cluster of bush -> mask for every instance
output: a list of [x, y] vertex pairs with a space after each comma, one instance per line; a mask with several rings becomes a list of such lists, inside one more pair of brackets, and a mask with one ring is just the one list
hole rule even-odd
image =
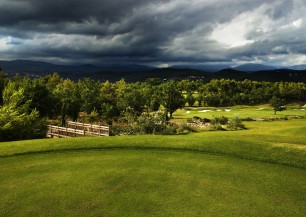
[[203, 129], [203, 125], [207, 130], [242, 130], [246, 128], [241, 119], [237, 116], [229, 118], [223, 116], [219, 117], [215, 117], [212, 119], [208, 119], [206, 118], [202, 119], [198, 117], [194, 117], [193, 120], [189, 120], [189, 122], [183, 122], [179, 123], [175, 122], [167, 121], [163, 112], [156, 112], [151, 114], [145, 113], [137, 117], [132, 117], [126, 114], [125, 119], [121, 120], [122, 124], [112, 125], [110, 129], [111, 135], [128, 135], [151, 134], [171, 135], [178, 134], [186, 134], [196, 130]]
[[121, 119], [122, 124], [119, 124], [111, 126], [111, 135], [120, 135], [153, 134], [169, 135], [176, 134], [185, 134], [191, 132], [192, 128], [185, 123], [177, 124], [179, 123], [172, 123], [168, 121], [163, 112], [158, 111], [150, 114], [148, 113], [144, 113], [138, 117], [126, 115], [125, 118]]
[[237, 116], [234, 116], [230, 119], [226, 117], [222, 116], [220, 117], [214, 117], [211, 122], [211, 129], [220, 130], [239, 130], [246, 129], [245, 125], [243, 124], [241, 119]]
[[209, 130], [241, 130], [246, 129], [245, 125], [242, 123], [242, 119], [241, 119], [237, 116], [235, 116], [229, 119], [228, 117], [222, 116], [220, 117], [215, 117], [212, 119], [208, 119], [206, 118], [202, 119], [198, 117], [194, 117], [193, 120], [189, 120], [189, 126], [194, 129], [201, 128], [205, 128]]

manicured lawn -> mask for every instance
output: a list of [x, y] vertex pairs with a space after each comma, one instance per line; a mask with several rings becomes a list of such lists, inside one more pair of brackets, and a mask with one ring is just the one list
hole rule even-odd
[[187, 107], [178, 110], [173, 114], [174, 118], [182, 119], [188, 118], [192, 118], [196, 116], [203, 118], [209, 118], [222, 116], [231, 117], [236, 115], [242, 118], [281, 118], [287, 117], [289, 118], [293, 116], [299, 116], [306, 117], [306, 107], [302, 107], [294, 105], [287, 105], [286, 110], [279, 112], [275, 115], [272, 107], [268, 105], [259, 105], [257, 106], [243, 106], [221, 107]]
[[264, 122], [244, 122], [248, 129], [240, 131], [207, 131], [175, 136], [162, 136], [152, 135], [93, 138], [49, 139], [0, 143], [0, 216], [305, 216], [306, 186], [306, 119]]
[[1, 194], [0, 205], [0, 216], [303, 216], [305, 212], [305, 190], [306, 171], [302, 169], [232, 158], [224, 156], [170, 151], [134, 150], [114, 150], [112, 151], [92, 151], [53, 153], [28, 155], [0, 159], [1, 167], [0, 190]]

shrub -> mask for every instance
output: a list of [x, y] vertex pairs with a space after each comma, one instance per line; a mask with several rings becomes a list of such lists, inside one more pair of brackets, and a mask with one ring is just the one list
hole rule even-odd
[[176, 125], [168, 125], [163, 133], [163, 134], [168, 135], [173, 135], [177, 133], [178, 126]]
[[225, 129], [224, 126], [225, 125], [228, 123], [228, 118], [223, 116], [219, 117], [214, 117], [211, 121], [210, 130], [223, 130]]
[[209, 129], [212, 130], [227, 130], [225, 129], [234, 130], [239, 130], [246, 129], [244, 124], [243, 124], [241, 119], [237, 116], [235, 116], [229, 120], [227, 117], [221, 116], [223, 117], [213, 117], [215, 118], [211, 120], [211, 124]]
[[209, 128], [207, 129], [210, 130], [214, 130], [212, 131], [219, 130], [225, 130], [225, 128], [223, 128], [221, 124], [210, 124]]
[[96, 122], [100, 119], [99, 114], [95, 108], [93, 109], [95, 110], [91, 111], [91, 113], [86, 116], [87, 122], [88, 120], [91, 124], [92, 123]]
[[152, 115], [148, 114], [142, 114], [139, 118], [138, 116], [137, 123], [136, 123], [139, 129], [139, 133], [148, 134], [160, 134], [164, 132], [165, 130], [165, 126], [166, 122], [163, 114], [157, 112]]
[[237, 116], [234, 116], [229, 122], [228, 120], [227, 128], [231, 130], [239, 130], [246, 129], [245, 125], [243, 124], [241, 119]]
[[183, 123], [179, 125], [176, 130], [176, 133], [181, 134], [186, 134], [193, 131], [192, 128], [187, 125], [187, 123]]

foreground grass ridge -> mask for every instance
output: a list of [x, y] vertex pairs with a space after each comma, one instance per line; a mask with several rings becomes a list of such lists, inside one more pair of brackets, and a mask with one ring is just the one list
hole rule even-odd
[[[3, 158], [36, 154], [61, 153], [74, 152], [79, 151], [90, 151], [94, 150], [96, 151], [101, 150], [99, 151], [120, 150], [142, 150], [169, 151], [184, 152], [188, 152], [208, 154], [224, 156], [232, 157], [241, 159], [248, 160], [277, 164], [293, 167], [302, 168], [306, 168], [303, 161], [299, 161], [297, 158], [295, 162], [291, 162], [284, 160], [286, 159], [281, 159], [283, 156], [276, 153], [270, 158], [265, 156], [257, 157], [249, 155], [246, 155], [240, 152], [230, 151], [224, 151], [207, 146], [208, 147], [197, 147], [199, 148], [183, 147], [149, 146], [134, 146], [130, 145], [126, 146], [105, 146], [96, 144], [96, 145], [84, 147], [68, 147], [61, 149], [50, 149], [46, 148], [45, 150], [30, 150], [23, 152], [7, 154], [8, 155], [1, 155], [0, 158]], [[90, 142], [90, 140], [87, 141]], [[288, 151], [285, 152], [288, 153]]]
[[[156, 150], [207, 153], [217, 155], [224, 155], [244, 159], [285, 165], [293, 167], [306, 168], [306, 153], [305, 136], [302, 134], [291, 137], [286, 136], [286, 131], [290, 133], [306, 131], [306, 127], [300, 127], [300, 124], [306, 124], [306, 119], [299, 120], [261, 123], [248, 123], [251, 130], [228, 132], [200, 132], [187, 135], [165, 136], [151, 135], [98, 138], [56, 139], [40, 140], [36, 140], [2, 143], [0, 147], [0, 157], [18, 156], [27, 154], [76, 151], [89, 150], [113, 150], [117, 149], [126, 150]], [[255, 133], [259, 129], [254, 129], [253, 125], [263, 130], [261, 134]], [[276, 123], [280, 128], [273, 127]]]

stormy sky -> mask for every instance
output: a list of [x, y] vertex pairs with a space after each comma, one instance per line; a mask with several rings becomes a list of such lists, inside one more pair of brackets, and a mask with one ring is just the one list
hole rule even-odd
[[67, 64], [79, 64], [89, 63], [100, 64], [108, 62], [134, 63], [161, 66], [184, 64], [208, 64], [229, 63], [233, 65], [245, 63], [260, 63], [272, 65], [291, 65], [306, 64], [306, 0], [0, 0], [0, 60], [6, 60], [21, 59], [36, 60]]

